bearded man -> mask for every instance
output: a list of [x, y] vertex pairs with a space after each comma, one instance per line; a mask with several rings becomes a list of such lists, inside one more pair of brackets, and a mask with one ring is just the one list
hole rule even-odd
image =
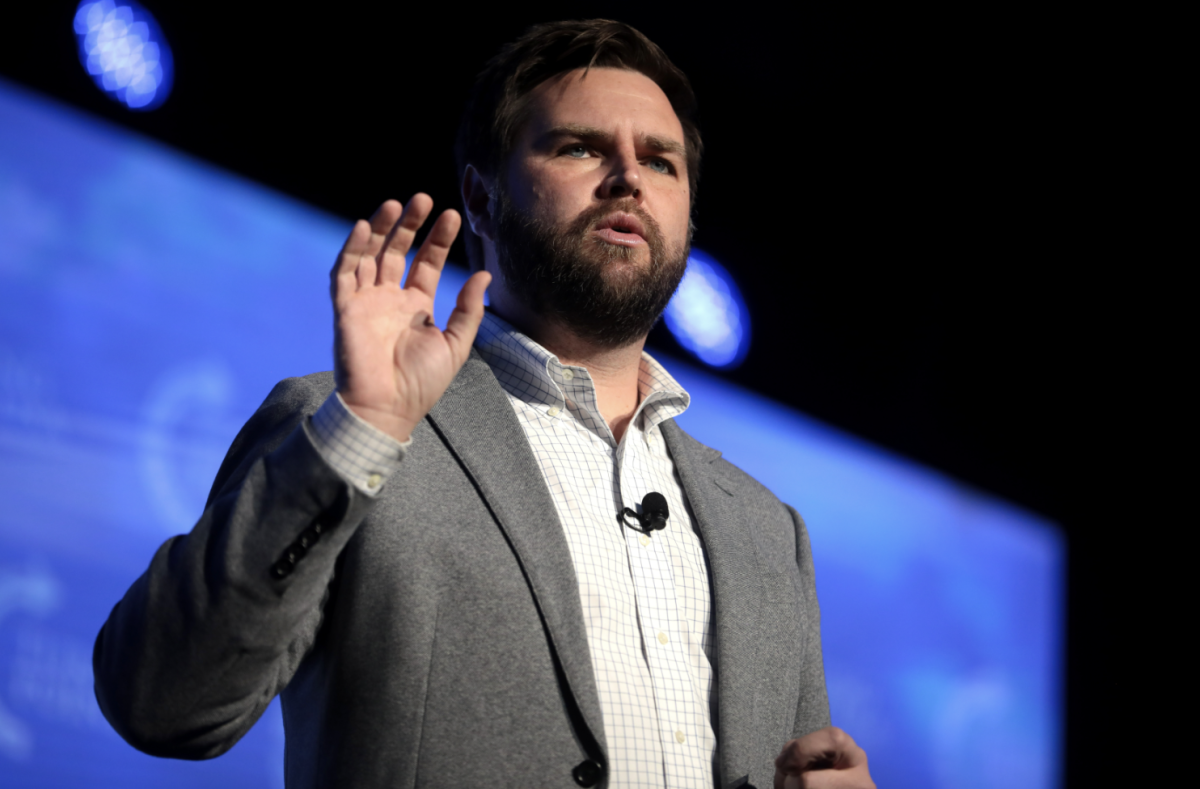
[[356, 223], [332, 272], [335, 337], [334, 371], [281, 382], [235, 439], [195, 529], [166, 543], [115, 609], [96, 641], [95, 672], [99, 705], [122, 737], [149, 754], [208, 759], [230, 748], [280, 693], [287, 735], [286, 776], [288, 787], [531, 786], [696, 787], [873, 787], [862, 750], [829, 723], [812, 563], [804, 523], [793, 509], [674, 424], [690, 397], [642, 347], [685, 271], [701, 147], [687, 78], [644, 35], [621, 23], [595, 20], [536, 26], [489, 61], [469, 101], [457, 147], [473, 273], [443, 330], [430, 319], [439, 275], [462, 219], [451, 209], [438, 216], [404, 278], [406, 253], [433, 208], [428, 195], [384, 203], [371, 220]]

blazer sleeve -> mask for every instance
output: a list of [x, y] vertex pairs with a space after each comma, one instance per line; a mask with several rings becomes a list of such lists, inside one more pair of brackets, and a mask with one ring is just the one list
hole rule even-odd
[[202, 516], [190, 533], [170, 539], [157, 550], [146, 572], [136, 580], [114, 609], [96, 639], [93, 658], [96, 694], [101, 710], [120, 735], [135, 747], [152, 755], [194, 759], [212, 758], [230, 749], [260, 716], [274, 696], [286, 685], [316, 638], [338, 556], [370, 508], [373, 500], [345, 482], [320, 456], [306, 431], [308, 419], [332, 389], [331, 375], [281, 381], [239, 433], [218, 473]]
[[803, 646], [803, 656], [801, 664], [800, 692], [792, 736], [797, 738], [830, 725], [830, 713], [823, 666], [822, 645], [820, 630], [820, 612], [816, 593], [814, 568], [809, 540], [804, 520], [794, 508], [786, 506], [795, 526], [796, 561], [800, 575], [799, 589], [802, 606], [804, 623], [807, 634]]

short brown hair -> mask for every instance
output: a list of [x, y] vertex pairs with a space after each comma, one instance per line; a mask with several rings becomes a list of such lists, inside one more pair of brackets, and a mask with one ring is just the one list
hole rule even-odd
[[[471, 93], [456, 138], [455, 155], [460, 185], [468, 163], [490, 176], [498, 174], [499, 167], [511, 151], [526, 116], [529, 94], [546, 80], [578, 68], [613, 67], [640, 72], [652, 80], [665, 92], [684, 130], [690, 195], [694, 205], [703, 145], [696, 120], [697, 102], [687, 77], [654, 42], [629, 25], [612, 20], [596, 19], [558, 22], [535, 25], [489, 60], [477, 79]], [[464, 235], [472, 269], [483, 268], [482, 245], [472, 231]]]

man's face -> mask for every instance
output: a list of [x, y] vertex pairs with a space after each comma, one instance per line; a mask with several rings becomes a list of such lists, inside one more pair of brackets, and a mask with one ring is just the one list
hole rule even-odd
[[497, 257], [505, 282], [512, 294], [543, 316], [559, 321], [581, 336], [608, 346], [626, 345], [649, 331], [683, 275], [690, 237], [690, 197], [683, 129], [665, 94], [651, 79], [637, 72], [598, 67], [586, 73], [581, 69], [547, 81], [533, 91], [529, 113], [502, 175], [496, 212]]

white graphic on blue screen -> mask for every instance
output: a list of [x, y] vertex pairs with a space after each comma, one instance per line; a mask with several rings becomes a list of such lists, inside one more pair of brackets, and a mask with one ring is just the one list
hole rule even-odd
[[235, 391], [234, 378], [227, 365], [216, 361], [203, 361], [174, 367], [161, 373], [151, 387], [143, 409], [140, 462], [144, 482], [166, 535], [188, 532], [202, 511], [212, 479], [220, 465], [231, 436], [237, 432], [237, 423], [229, 419], [228, 410]]
[[[13, 572], [0, 568], [0, 630], [4, 629], [15, 614], [44, 616], [59, 606], [62, 593], [60, 587], [53, 577], [43, 570], [31, 570], [23, 572]], [[23, 760], [29, 757], [33, 749], [34, 737], [29, 727], [0, 701], [0, 753], [14, 760]], [[25, 686], [16, 670], [11, 672], [9, 684], [11, 690], [19, 691]]]

